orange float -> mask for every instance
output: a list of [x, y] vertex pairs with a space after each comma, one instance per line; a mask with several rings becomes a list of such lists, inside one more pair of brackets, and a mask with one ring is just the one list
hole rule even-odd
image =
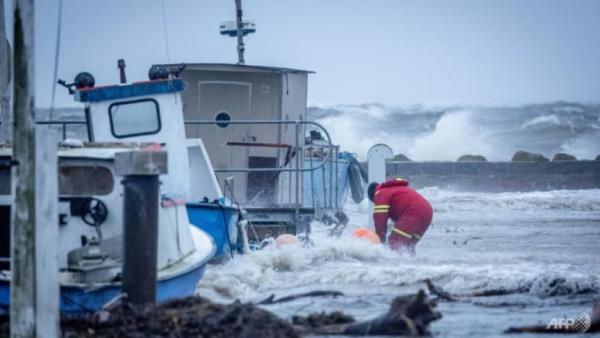
[[361, 227], [356, 229], [352, 232], [352, 236], [356, 238], [367, 240], [373, 244], [380, 244], [381, 242], [379, 237], [376, 233], [369, 229]]
[[289, 234], [283, 234], [279, 236], [278, 236], [275, 241], [276, 245], [278, 248], [283, 246], [296, 245], [300, 242], [299, 241], [296, 236]]

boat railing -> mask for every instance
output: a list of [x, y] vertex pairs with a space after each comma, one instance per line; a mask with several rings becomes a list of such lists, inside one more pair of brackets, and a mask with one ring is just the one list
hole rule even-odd
[[[229, 146], [251, 146], [275, 148], [285, 148], [293, 150], [295, 165], [287, 167], [257, 168], [244, 167], [236, 168], [215, 168], [214, 171], [218, 173], [247, 173], [256, 172], [285, 173], [289, 174], [288, 185], [288, 201], [294, 206], [297, 215], [304, 204], [304, 185], [301, 181], [301, 175], [310, 171], [311, 191], [311, 201], [313, 209], [339, 209], [338, 196], [338, 183], [337, 176], [338, 166], [337, 155], [339, 151], [339, 146], [332, 143], [330, 135], [324, 126], [316, 122], [300, 120], [234, 120], [225, 122], [229, 124], [248, 125], [294, 125], [294, 145], [278, 145], [274, 144], [230, 142]], [[306, 126], [312, 126], [323, 132], [325, 139], [323, 144], [305, 144], [303, 136], [300, 141], [300, 128]], [[323, 188], [323, 205], [317, 205], [315, 182], [315, 173], [321, 168]], [[186, 120], [185, 125], [213, 125], [222, 124], [224, 121], [204, 120]], [[323, 154], [315, 165], [314, 158], [317, 153]], [[308, 152], [309, 164], [306, 168], [304, 156]], [[330, 171], [327, 178], [325, 174], [326, 170]], [[320, 153], [314, 149], [321, 149]], [[324, 181], [328, 178], [329, 184]], [[291, 182], [295, 181], [294, 187]]]

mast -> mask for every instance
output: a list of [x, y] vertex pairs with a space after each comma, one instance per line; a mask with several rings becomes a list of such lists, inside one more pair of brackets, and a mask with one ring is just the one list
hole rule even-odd
[[243, 23], [242, 19], [243, 15], [242, 9], [241, 0], [235, 0], [236, 10], [236, 15], [237, 37], [237, 42], [238, 60], [238, 64], [243, 65], [245, 64], [244, 55], [245, 47], [243, 39]]
[[12, 116], [9, 105], [10, 99], [10, 92], [9, 87], [11, 75], [11, 59], [10, 46], [7, 39], [6, 32], [5, 11], [4, 13], [5, 0], [0, 0], [0, 124], [0, 143], [3, 141], [10, 141], [12, 138]]

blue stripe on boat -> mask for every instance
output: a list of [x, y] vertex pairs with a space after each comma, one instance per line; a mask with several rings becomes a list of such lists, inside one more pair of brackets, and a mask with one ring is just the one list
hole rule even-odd
[[181, 79], [171, 79], [167, 80], [159, 80], [136, 83], [124, 85], [114, 85], [102, 87], [97, 87], [86, 89], [77, 90], [74, 96], [76, 101], [83, 102], [96, 102], [134, 97], [145, 96], [170, 93], [184, 91], [187, 87], [187, 83]]

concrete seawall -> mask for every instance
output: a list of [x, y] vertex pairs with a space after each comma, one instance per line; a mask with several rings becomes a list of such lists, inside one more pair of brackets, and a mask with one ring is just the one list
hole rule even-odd
[[600, 188], [600, 161], [565, 161], [561, 162], [387, 162], [387, 177], [403, 177], [408, 179], [415, 189], [435, 186], [457, 190], [491, 192], [516, 191], [543, 191], [561, 189], [595, 189]]

